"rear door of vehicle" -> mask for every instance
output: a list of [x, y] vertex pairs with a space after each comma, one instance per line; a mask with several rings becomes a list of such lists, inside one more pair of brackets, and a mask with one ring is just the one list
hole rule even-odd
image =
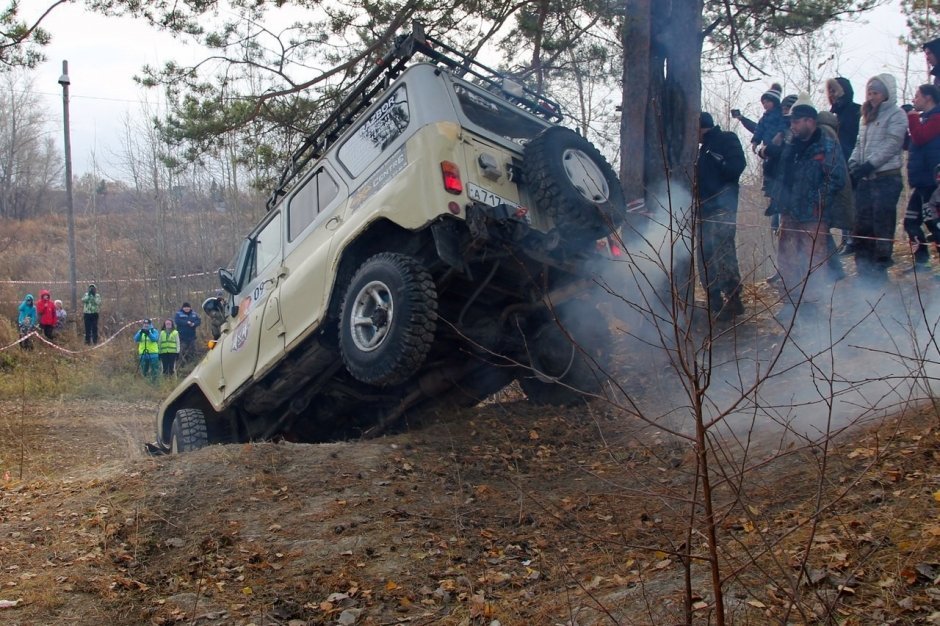
[[280, 293], [285, 332], [287, 346], [322, 322], [328, 306], [327, 279], [337, 269], [331, 265], [331, 245], [335, 232], [343, 223], [348, 194], [344, 183], [328, 163], [322, 161], [284, 204], [287, 220], [287, 251], [285, 263], [289, 274]]

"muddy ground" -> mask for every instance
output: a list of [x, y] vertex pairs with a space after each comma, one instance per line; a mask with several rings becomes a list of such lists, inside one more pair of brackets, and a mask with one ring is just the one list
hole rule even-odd
[[[940, 624], [940, 414], [931, 403], [892, 402], [836, 435], [814, 439], [784, 434], [771, 419], [758, 420], [754, 427], [713, 437], [708, 453], [712, 508], [706, 507], [699, 459], [689, 440], [666, 431], [688, 412], [651, 424], [635, 410], [660, 405], [677, 386], [660, 381], [660, 366], [640, 353], [643, 369], [622, 370], [621, 389], [638, 402], [632, 409], [598, 400], [571, 408], [534, 407], [513, 386], [476, 408], [432, 416], [380, 439], [314, 445], [275, 443], [217, 446], [181, 456], [148, 457], [141, 444], [152, 439], [155, 403], [69, 398], [39, 402], [21, 396], [0, 399], [0, 624], [135, 624], [266, 625], [340, 624], [549, 625], [716, 623], [715, 590], [709, 560], [715, 553], [729, 623]], [[748, 334], [726, 335], [715, 362], [749, 359], [754, 345], [774, 332], [764, 323]], [[797, 414], [811, 410], [794, 402], [789, 408]], [[709, 533], [708, 514], [715, 519], [714, 537]], [[762, 295], [751, 293], [749, 311]]]

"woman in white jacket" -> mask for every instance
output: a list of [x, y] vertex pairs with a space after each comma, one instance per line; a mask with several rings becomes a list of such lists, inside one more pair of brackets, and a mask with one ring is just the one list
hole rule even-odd
[[897, 222], [897, 205], [903, 186], [901, 173], [903, 144], [907, 133], [907, 116], [896, 104], [896, 79], [886, 72], [871, 78], [866, 85], [866, 98], [862, 108], [862, 123], [858, 141], [848, 161], [850, 177], [856, 189], [856, 211], [854, 232], [855, 256], [859, 272], [880, 277], [887, 276], [885, 271], [892, 262], [893, 241]]

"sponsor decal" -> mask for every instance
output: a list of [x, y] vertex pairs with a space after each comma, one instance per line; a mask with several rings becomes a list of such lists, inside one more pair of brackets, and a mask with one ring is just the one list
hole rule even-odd
[[361, 185], [350, 198], [349, 206], [351, 214], [406, 168], [408, 162], [404, 145], [397, 150], [380, 166], [376, 172]]

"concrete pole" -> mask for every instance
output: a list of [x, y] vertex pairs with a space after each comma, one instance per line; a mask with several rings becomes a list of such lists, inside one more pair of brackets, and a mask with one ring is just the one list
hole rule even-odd
[[68, 74], [68, 61], [62, 61], [62, 74], [57, 82], [63, 87], [64, 146], [65, 152], [65, 176], [67, 203], [68, 242], [69, 254], [70, 306], [69, 310], [73, 315], [77, 315], [78, 307], [75, 232], [72, 181], [72, 168], [69, 117], [69, 90], [70, 80]]

